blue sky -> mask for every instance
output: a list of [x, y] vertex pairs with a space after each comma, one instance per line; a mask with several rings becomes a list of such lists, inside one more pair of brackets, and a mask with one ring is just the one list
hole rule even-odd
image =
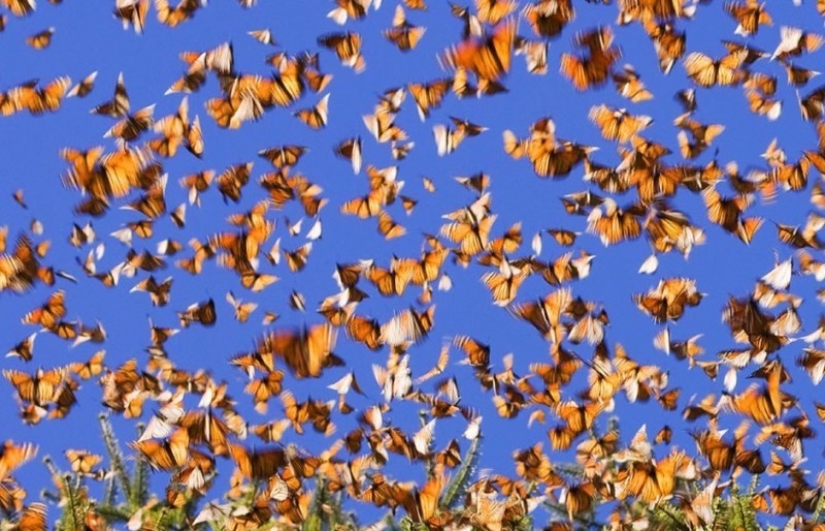
[[[182, 96], [163, 93], [186, 69], [177, 54], [185, 50], [204, 51], [231, 40], [237, 71], [269, 75], [265, 57], [275, 51], [315, 50], [317, 36], [342, 29], [326, 16], [333, 2], [266, 2], [246, 11], [232, 1], [215, 1], [174, 30], [159, 24], [151, 9], [143, 36], [122, 29], [106, 4], [67, 1], [57, 7], [41, 1], [32, 17], [9, 19], [0, 39], [0, 90], [31, 80], [69, 75], [74, 82], [98, 70], [95, 88], [86, 99], [65, 99], [59, 112], [36, 117], [23, 113], [0, 119], [0, 224], [9, 226], [9, 244], [37, 218], [52, 245], [45, 263], [77, 276], [77, 285], [59, 278], [53, 289], [42, 285], [22, 295], [0, 293], [1, 348], [10, 348], [35, 330], [20, 324], [21, 317], [44, 302], [55, 288], [66, 290], [67, 318], [90, 324], [100, 319], [108, 334], [105, 344], [72, 347], [49, 334], [38, 334], [31, 364], [12, 358], [0, 360], [0, 368], [32, 371], [86, 359], [102, 346], [109, 368], [135, 356], [143, 363], [149, 342], [148, 315], [158, 325], [178, 327], [175, 312], [211, 297], [217, 306], [218, 324], [214, 328], [190, 327], [169, 341], [170, 358], [185, 369], [206, 368], [229, 383], [239, 408], [256, 424], [280, 415], [280, 403], [272, 400], [268, 418], [256, 414], [243, 390], [245, 375], [227, 364], [231, 356], [249, 350], [264, 332], [259, 322], [265, 309], [281, 315], [274, 328], [322, 322], [313, 309], [337, 288], [331, 276], [336, 264], [371, 258], [385, 267], [392, 256], [417, 257], [425, 233], [438, 234], [442, 215], [471, 203], [475, 196], [452, 179], [482, 171], [490, 174], [495, 236], [520, 221], [525, 241], [518, 255], [530, 255], [530, 240], [536, 232], [559, 227], [582, 232], [573, 249], [595, 254], [589, 278], [570, 284], [574, 294], [604, 305], [608, 313], [607, 344], [621, 343], [637, 362], [662, 366], [681, 393], [678, 410], [665, 413], [655, 402], [629, 405], [623, 396], [615, 400], [625, 442], [645, 423], [651, 438], [664, 423], [674, 428], [674, 445], [695, 451], [681, 412], [691, 398], [722, 392], [722, 384], [653, 348], [652, 339], [662, 328], [635, 308], [630, 295], [654, 288], [660, 278], [693, 277], [706, 298], [669, 329], [680, 340], [702, 332], [703, 360], [716, 360], [716, 352], [737, 347], [720, 317], [729, 296], [746, 297], [756, 280], [795, 251], [777, 240], [773, 222], [802, 226], [810, 210], [809, 193], [781, 192], [771, 205], [757, 199], [748, 213], [766, 219], [750, 247], [708, 222], [701, 197], [682, 189], [672, 203], [706, 231], [707, 243], [694, 248], [687, 261], [676, 252], [661, 256], [659, 270], [649, 277], [636, 272], [651, 250], [644, 239], [608, 247], [586, 231], [586, 218], [566, 216], [559, 197], [588, 188], [579, 166], [565, 179], [538, 179], [527, 160], [514, 160], [502, 150], [502, 133], [509, 129], [522, 138], [537, 118], [552, 116], [559, 137], [599, 148], [592, 159], [603, 164], [618, 164], [615, 148], [586, 117], [591, 107], [603, 103], [654, 117], [644, 134], [672, 148], [669, 163], [680, 163], [673, 120], [682, 112], [672, 95], [693, 85], [679, 62], [666, 77], [659, 72], [654, 49], [638, 25], [616, 26], [617, 6], [576, 2], [576, 19], [549, 46], [549, 74], [531, 76], [518, 56], [504, 82], [510, 93], [484, 98], [446, 96], [444, 105], [422, 124], [409, 94], [396, 121], [416, 144], [407, 159], [398, 163], [404, 193], [420, 201], [410, 217], [396, 204], [389, 211], [407, 230], [406, 236], [387, 242], [376, 232], [375, 221], [339, 215], [340, 204], [366, 192], [368, 181], [332, 154], [332, 147], [345, 138], [361, 135], [365, 164], [383, 167], [394, 164], [387, 144], [376, 144], [361, 123], [385, 90], [444, 77], [435, 56], [460, 40], [461, 23], [442, 0], [431, 0], [427, 12], [408, 11], [408, 21], [428, 28], [415, 51], [403, 55], [379, 34], [390, 26], [396, 2], [385, 0], [380, 9], [345, 27], [363, 34], [366, 69], [361, 75], [341, 65], [332, 52], [320, 50], [321, 71], [331, 74], [328, 127], [314, 132], [291, 115], [294, 110], [315, 105], [323, 94], [309, 94], [289, 109], [275, 109], [236, 130], [219, 129], [205, 111], [203, 102], [220, 94], [215, 77], [189, 99], [190, 117], [199, 114], [206, 146], [202, 160], [183, 151], [163, 164], [169, 178], [166, 194], [170, 209], [187, 200], [178, 178], [208, 168], [220, 173], [231, 164], [253, 161], [252, 179], [239, 204], [225, 204], [215, 188], [203, 194], [201, 208], [188, 207], [186, 227], [178, 229], [164, 216], [150, 241], [135, 240], [135, 249], [153, 249], [157, 241], [170, 236], [183, 243], [227, 228], [226, 216], [247, 210], [265, 195], [255, 181], [271, 167], [256, 152], [280, 144], [301, 144], [311, 149], [296, 169], [324, 189], [323, 238], [314, 243], [307, 268], [299, 274], [261, 263], [281, 280], [257, 295], [243, 290], [234, 274], [209, 262], [202, 276], [191, 276], [169, 264], [156, 278], [175, 277], [170, 304], [163, 308], [152, 308], [147, 294], [128, 292], [144, 273], [109, 290], [84, 275], [74, 258], [88, 254], [67, 244], [71, 224], [89, 221], [71, 212], [80, 194], [59, 184], [67, 165], [58, 155], [61, 148], [115, 147], [103, 135], [114, 121], [88, 112], [111, 97], [118, 74], [123, 72], [133, 111], [154, 103], [156, 118], [175, 112]], [[493, 302], [479, 279], [486, 270], [475, 264], [465, 270], [447, 260], [444, 268], [455, 284], [450, 292], [434, 292], [435, 324], [429, 338], [409, 350], [414, 377], [434, 365], [443, 342], [464, 334], [491, 345], [494, 368], [500, 369], [503, 355], [514, 353], [516, 374], [525, 375], [531, 362], [547, 361], [547, 345], [527, 323], [518, 321]], [[697, 89], [697, 120], [727, 127], [697, 163], [736, 161], [742, 170], [766, 166], [760, 155], [774, 137], [792, 160], [817, 144], [814, 128], [802, 119], [781, 65], [763, 58], [752, 69], [777, 76], [783, 114], [774, 123], [749, 112], [742, 88]], [[633, 64], [655, 99], [635, 105], [621, 98], [610, 85], [580, 94], [559, 73], [559, 54], [571, 51], [573, 35], [597, 24], [612, 24], [624, 63]], [[4, 438], [38, 443], [41, 457], [79, 446], [102, 452], [95, 416], [101, 411], [99, 386], [89, 380], [78, 393], [79, 404], [67, 419], [26, 426], [15, 417], [12, 388], [0, 381]], [[512, 452], [542, 440], [549, 449], [546, 432], [555, 422], [526, 428], [527, 411], [511, 421], [499, 419], [491, 402], [453, 348], [449, 372], [457, 376], [463, 401], [484, 415], [481, 467], [513, 474]], [[330, 370], [317, 380], [285, 380], [297, 398], [335, 398], [326, 386], [353, 369], [368, 396], [352, 399], [360, 410], [381, 397], [370, 366], [384, 363], [387, 348], [375, 354], [348, 341], [341, 331], [336, 350], [348, 367]], [[725, 51], [719, 39], [739, 39], [720, 1], [699, 5], [694, 19], [678, 23], [687, 33], [687, 49], [718, 57]], [[746, 42], [769, 52], [779, 43], [779, 26], [790, 25], [818, 33], [822, 27], [813, 4], [769, 3], [774, 22]], [[453, 115], [489, 128], [444, 158], [436, 156], [432, 125], [448, 123]], [[99, 267], [113, 267], [128, 249], [108, 234], [140, 216], [114, 207], [105, 217], [91, 221], [106, 250]], [[778, 353], [794, 381], [786, 386], [816, 423], [812, 402], [819, 394], [806, 374], [793, 363], [805, 344], [793, 341]], [[412, 288], [401, 298], [383, 298], [372, 287], [357, 311], [384, 321], [413, 303], [419, 292]], [[820, 309], [813, 278], [794, 275], [790, 289], [805, 300], [800, 310], [804, 334], [816, 329]], [[295, 203], [271, 213], [283, 248], [293, 249], [305, 243], [304, 236], [288, 237], [284, 217], [296, 222], [303, 214]], [[44, 466], [35, 461], [19, 475], [32, 496], [49, 484]], [[234, 322], [226, 291], [260, 306], [246, 325]], [[435, 446], [442, 448], [465, 429], [463, 418], [438, 421]], [[391, 422], [408, 430], [417, 426], [416, 406], [394, 403]], [[551, 290], [537, 275], [525, 281], [516, 300], [522, 302], [545, 296]], [[25, 37], [51, 26], [56, 28], [51, 47], [37, 51], [25, 46]], [[332, 444], [311, 433], [301, 438], [290, 431], [289, 440], [316, 451]], [[246, 31], [269, 28], [279, 46], [267, 48], [247, 35]], [[544, 233], [541, 259], [547, 261], [567, 252]], [[806, 442], [807, 469], [818, 470], [823, 464], [816, 441]], [[306, 296], [308, 313], [292, 312], [287, 301], [293, 289]], [[823, 51], [797, 58], [795, 65], [817, 68]], [[133, 439], [133, 422], [115, 422], [122, 442]], [[339, 436], [355, 427], [355, 415], [336, 419]], [[391, 470], [401, 480], [421, 472], [401, 463]], [[568, 390], [569, 398], [587, 385], [583, 370]], [[10, 197], [22, 187], [29, 209], [23, 211]], [[745, 389], [753, 367], [741, 371], [736, 393]], [[734, 427], [741, 418], [731, 413], [721, 417], [722, 426]], [[438, 190], [428, 194], [421, 185], [423, 175], [432, 179]], [[631, 191], [617, 200], [622, 206], [636, 199]], [[228, 467], [213, 491], [217, 496], [228, 475]], [[588, 358], [587, 344], [570, 348]], [[570, 455], [550, 453], [551, 461], [569, 459]], [[529, 25], [521, 19], [519, 33], [530, 34]], [[821, 177], [812, 169], [808, 188]], [[820, 85], [815, 77], [802, 94]]]

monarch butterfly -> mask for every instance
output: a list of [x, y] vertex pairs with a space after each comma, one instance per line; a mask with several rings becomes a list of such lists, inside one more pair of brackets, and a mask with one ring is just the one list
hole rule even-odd
[[46, 531], [48, 527], [46, 516], [46, 505], [42, 503], [31, 503], [22, 508], [18, 521], [16, 523], [16, 528], [22, 531]]
[[[674, 120], [674, 124], [684, 131], [679, 132], [678, 138], [680, 150], [683, 157], [687, 159], [695, 158], [703, 152], [717, 136], [723, 132], [725, 127], [719, 124], [711, 124], [705, 125], [691, 119], [686, 115], [681, 115]], [[690, 142], [685, 132], [686, 130], [691, 136], [694, 142]]]
[[326, 17], [333, 19], [338, 25], [344, 25], [350, 17], [355, 21], [364, 18], [372, 0], [336, 0], [337, 7], [328, 13]]
[[658, 24], [651, 20], [644, 23], [645, 29], [653, 44], [659, 60], [659, 66], [661, 71], [666, 74], [670, 72], [673, 66], [684, 54], [686, 50], [686, 36], [685, 32], [677, 32], [673, 23], [669, 22]]
[[644, 212], [644, 208], [634, 204], [626, 210], [620, 209], [612, 199], [606, 198], [603, 205], [595, 208], [588, 216], [588, 231], [598, 235], [605, 246], [627, 240], [637, 239], [641, 233], [641, 225], [638, 219]]
[[83, 380], [87, 380], [94, 376], [100, 375], [104, 367], [103, 362], [105, 355], [105, 350], [100, 350], [93, 355], [87, 362], [75, 362], [68, 365], [68, 370], [76, 375]]
[[178, 316], [182, 327], [187, 328], [192, 322], [197, 322], [205, 326], [213, 326], [217, 318], [214, 302], [211, 298], [204, 303], [197, 303], [190, 305], [184, 312], [178, 312]]
[[295, 272], [303, 270], [306, 265], [309, 254], [312, 248], [312, 242], [308, 242], [305, 244], [293, 251], [284, 250], [284, 254], [290, 271]]
[[326, 94], [314, 108], [308, 109], [300, 109], [293, 114], [310, 127], [315, 130], [323, 128], [326, 126], [328, 117], [328, 102], [330, 94]]
[[24, 324], [38, 324], [44, 328], [50, 328], [55, 326], [59, 319], [66, 315], [65, 298], [65, 292], [62, 290], [58, 290], [51, 295], [45, 304], [38, 308], [27, 313], [20, 321]]
[[246, 33], [261, 43], [267, 45], [277, 46], [277, 43], [273, 37], [269, 29], [264, 29], [260, 30], [253, 30]]
[[159, 284], [157, 282], [154, 277], [151, 275], [137, 284], [129, 291], [132, 293], [138, 291], [144, 291], [149, 293], [153, 306], [165, 306], [168, 302], [170, 298], [171, 286], [173, 278], [169, 277]]
[[49, 46], [53, 35], [55, 31], [55, 27], [51, 27], [26, 38], [26, 44], [28, 45], [36, 50], [40, 50]]
[[258, 152], [259, 156], [269, 161], [274, 166], [279, 169], [288, 168], [296, 165], [308, 150], [305, 146], [297, 145], [283, 145], [285, 146], [274, 147], [265, 149]]
[[394, 123], [394, 115], [388, 114], [376, 113], [372, 115], [364, 115], [363, 118], [364, 123], [368, 130], [376, 139], [379, 143], [383, 143], [393, 141], [402, 141], [407, 139], [407, 133]]
[[291, 425], [290, 419], [283, 418], [266, 424], [251, 426], [251, 429], [254, 434], [264, 442], [279, 442], [285, 432]]
[[393, 346], [409, 343], [416, 344], [428, 335], [434, 324], [434, 316], [435, 306], [431, 305], [423, 312], [417, 312], [411, 308], [401, 313], [396, 315], [381, 327], [380, 342]]
[[783, 164], [773, 169], [770, 175], [772, 180], [781, 185], [785, 190], [800, 191], [806, 189], [808, 182], [808, 174], [812, 165], [818, 168], [823, 166], [821, 155], [814, 151], [805, 151], [800, 159], [794, 164]]
[[350, 160], [355, 174], [359, 174], [362, 166], [362, 149], [360, 137], [353, 137], [345, 140], [337, 144], [333, 149], [334, 154], [339, 157]]
[[461, 19], [464, 23], [464, 28], [462, 34], [462, 39], [467, 39], [471, 36], [476, 37], [481, 37], [483, 33], [483, 29], [478, 17], [473, 14], [469, 8], [457, 5], [450, 2], [449, 3], [452, 15], [457, 18]]
[[[518, 141], [513, 134], [507, 131], [504, 137], [506, 151], [515, 158], [520, 158], [526, 154], [529, 158], [533, 166], [534, 172], [541, 177], [567, 176], [575, 166], [585, 161], [594, 148], [577, 144], [567, 141], [557, 142], [553, 132], [549, 131], [534, 130], [530, 139], [526, 141]], [[548, 129], [552, 125], [551, 121], [544, 119], [536, 123], [548, 122]]]
[[355, 32], [347, 32], [345, 33], [333, 33], [321, 36], [317, 40], [318, 44], [328, 49], [335, 51], [339, 59], [344, 65], [355, 69], [356, 73], [362, 72], [366, 67], [366, 63], [361, 53], [361, 36]]
[[383, 211], [383, 202], [377, 196], [377, 194], [370, 193], [365, 196], [356, 198], [346, 202], [341, 206], [340, 210], [342, 214], [355, 215], [362, 219], [379, 216]]
[[748, 244], [762, 223], [761, 218], [743, 218], [742, 214], [752, 201], [752, 195], [738, 195], [731, 198], [723, 197], [712, 187], [708, 187], [702, 193], [707, 211], [708, 219], [712, 222], [722, 227], [727, 231], [738, 236], [744, 243]]
[[621, 50], [612, 46], [614, 37], [611, 29], [607, 26], [602, 26], [576, 35], [575, 41], [577, 46], [589, 49], [589, 54], [581, 57], [566, 53], [562, 54], [560, 69], [561, 73], [570, 80], [578, 91], [583, 91], [593, 87], [598, 87], [606, 83], [610, 70], [615, 62], [621, 57]]
[[6, 440], [3, 444], [0, 454], [0, 480], [5, 480], [10, 477], [10, 473], [35, 457], [38, 451], [38, 447], [30, 443], [25, 443], [21, 445], [17, 445], [11, 440]]
[[13, 347], [6, 355], [6, 357], [18, 357], [27, 362], [31, 360], [33, 356], [34, 341], [36, 337], [37, 333], [33, 333], [25, 339]]
[[426, 523], [438, 526], [441, 521], [438, 517], [439, 509], [439, 500], [447, 482], [442, 465], [436, 465], [433, 475], [420, 489], [414, 487], [412, 493], [400, 493], [401, 502], [404, 507], [414, 522], [419, 523]]
[[748, 53], [744, 50], [730, 53], [717, 61], [699, 52], [690, 53], [685, 59], [683, 64], [687, 74], [697, 85], [708, 88], [715, 85], [726, 86], [732, 86], [740, 84], [747, 75], [740, 68], [744, 63]]
[[588, 481], [574, 484], [563, 488], [560, 496], [560, 500], [564, 505], [570, 520], [580, 513], [590, 510], [594, 503], [597, 495], [596, 488], [593, 483]]
[[653, 95], [646, 88], [639, 75], [632, 66], [625, 64], [622, 72], [613, 72], [612, 77], [615, 86], [618, 93], [632, 102], [637, 103], [653, 99]]
[[402, 6], [398, 4], [392, 22], [392, 27], [383, 31], [384, 37], [397, 46], [403, 53], [414, 49], [425, 32], [426, 28], [412, 25], [406, 21], [406, 17]]
[[[760, 424], [768, 424], [774, 421], [796, 402], [795, 398], [779, 390], [776, 384], [762, 389], [754, 384], [740, 394], [733, 396], [731, 407], [736, 411], [752, 419]], [[772, 386], [774, 390], [770, 390]]]
[[190, 441], [187, 429], [181, 427], [174, 431], [168, 440], [156, 440], [152, 439], [134, 442], [129, 444], [135, 449], [139, 451], [148, 461], [153, 468], [160, 470], [171, 470], [185, 465], [189, 458], [189, 445]]
[[169, 4], [169, 0], [155, 0], [155, 8], [157, 13], [157, 17], [160, 22], [168, 26], [173, 28], [190, 19], [194, 16], [195, 12], [203, 6], [202, 0], [181, 0], [175, 8], [170, 8]]
[[489, 239], [489, 234], [497, 216], [494, 215], [483, 217], [477, 224], [465, 222], [457, 222], [443, 225], [440, 230], [440, 234], [445, 237], [458, 244], [460, 252], [469, 256], [473, 256], [482, 252], [487, 246]]
[[[188, 114], [188, 98], [184, 97], [179, 105], [177, 112], [173, 115], [165, 117], [155, 123], [153, 128], [155, 132], [161, 134], [162, 138], [151, 140], [149, 145], [153, 151], [163, 157], [171, 157], [175, 155], [179, 146], [184, 142], [185, 136], [189, 127]], [[115, 136], [121, 137], [120, 133]]]
[[764, 4], [759, 5], [757, 1], [751, 0], [747, 0], [743, 3], [731, 1], [725, 2], [724, 7], [725, 11], [739, 23], [734, 33], [745, 37], [757, 34], [760, 25], [772, 25], [772, 18], [765, 8]]
[[420, 119], [424, 121], [432, 110], [439, 108], [445, 95], [451, 86], [453, 80], [447, 79], [441, 79], [423, 84], [413, 83], [409, 84], [407, 88], [415, 101]]
[[518, 2], [511, 0], [475, 0], [475, 4], [478, 20], [483, 23], [494, 25], [498, 24], [501, 20], [513, 13], [518, 6]]
[[290, 293], [289, 302], [290, 308], [297, 311], [304, 312], [306, 311], [306, 306], [305, 297], [299, 291], [294, 290]]
[[406, 234], [406, 229], [401, 225], [396, 222], [384, 211], [380, 211], [378, 214], [378, 231], [388, 240], [400, 237]]
[[59, 109], [63, 98], [71, 84], [71, 80], [67, 75], [53, 80], [47, 85], [39, 89], [35, 87], [36, 83], [21, 86], [13, 88], [7, 92], [8, 104], [12, 106], [8, 110], [0, 104], [0, 109], [5, 115], [25, 109], [34, 115], [40, 115], [47, 111], [54, 112]]
[[456, 336], [453, 341], [454, 345], [464, 351], [467, 357], [465, 362], [471, 366], [477, 368], [485, 368], [489, 366], [490, 360], [490, 346], [480, 342], [468, 336]]
[[114, 14], [115, 18], [120, 19], [122, 23], [124, 30], [128, 29], [130, 25], [133, 26], [136, 33], [141, 34], [145, 25], [145, 21], [149, 8], [149, 0], [116, 0], [115, 5]]
[[121, 118], [126, 116], [130, 108], [130, 100], [125, 85], [123, 74], [120, 73], [117, 80], [113, 99], [96, 106], [91, 112], [94, 114], [104, 115], [116, 118]]
[[31, 14], [36, 9], [35, 0], [4, 0], [3, 2], [6, 8], [10, 10], [13, 15], [17, 17], [23, 17]]
[[532, 41], [521, 37], [517, 37], [514, 46], [514, 51], [515, 55], [524, 55], [526, 63], [527, 71], [532, 74], [539, 75], [543, 75], [547, 73], [547, 61], [548, 47], [547, 43], [539, 41]]
[[788, 83], [795, 87], [801, 87], [806, 86], [811, 79], [819, 74], [819, 72], [794, 65], [792, 63], [783, 61], [782, 63], [786, 70]]
[[416, 143], [412, 142], [402, 143], [396, 142], [391, 142], [391, 153], [392, 157], [396, 160], [404, 160], [412, 149]]
[[491, 34], [480, 39], [470, 38], [451, 48], [439, 57], [442, 64], [452, 69], [463, 68], [473, 72], [481, 79], [497, 81], [509, 72], [510, 68], [515, 37], [516, 27], [515, 19], [510, 18], [496, 25], [493, 29]]
[[522, 16], [527, 20], [536, 36], [544, 38], [552, 38], [558, 36], [564, 28], [575, 16], [575, 11], [570, 0], [564, 0], [553, 3], [542, 0], [537, 2], [526, 5], [522, 11]]
[[279, 71], [277, 75], [272, 78], [268, 91], [268, 96], [267, 101], [277, 106], [285, 107], [290, 105], [299, 99], [303, 94], [305, 89], [303, 81], [300, 74], [301, 68], [292, 61], [288, 61]]
[[17, 394], [21, 401], [33, 403], [35, 405], [45, 407], [54, 402], [58, 396], [64, 384], [66, 376], [66, 369], [59, 368], [46, 371], [38, 369], [34, 375], [14, 370], [4, 370], [3, 375], [15, 388]]
[[819, 49], [825, 42], [825, 38], [820, 35], [802, 30], [798, 28], [783, 26], [780, 30], [781, 41], [771, 56], [771, 60], [778, 59], [786, 59], [791, 56], [798, 56], [805, 52], [810, 53]]
[[590, 120], [600, 128], [603, 137], [608, 140], [613, 140], [623, 143], [629, 142], [631, 138], [651, 124], [654, 120], [649, 116], [633, 116], [623, 109], [613, 109], [603, 104], [591, 108], [589, 115]]
[[215, 172], [211, 170], [206, 170], [202, 172], [185, 176], [180, 179], [180, 185], [189, 190], [188, 197], [190, 205], [193, 204], [200, 204], [200, 193], [205, 191], [208, 189], [214, 178]]
[[67, 449], [64, 453], [73, 471], [82, 475], [92, 475], [94, 467], [101, 463], [103, 459], [102, 456], [90, 453], [86, 450]]
[[266, 353], [272, 353], [283, 359], [286, 364], [297, 378], [319, 377], [324, 368], [335, 365], [339, 365], [343, 362], [331, 352], [335, 345], [336, 335], [335, 331], [329, 323], [325, 323], [301, 330], [283, 330], [271, 332], [265, 336], [259, 344], [259, 351]]
[[[191, 61], [187, 61], [189, 67], [182, 77], [177, 80], [166, 90], [165, 95], [180, 92], [187, 93], [191, 93], [200, 89], [206, 81], [206, 74], [207, 70], [205, 53], [199, 54], [192, 52], [194, 56], [192, 57]], [[187, 57], [182, 54], [182, 58]]]
[[265, 414], [267, 410], [267, 403], [270, 398], [281, 394], [283, 374], [280, 370], [269, 373], [258, 379], [254, 379], [249, 382], [245, 388], [244, 391], [252, 396], [255, 410], [261, 414]]
[[218, 176], [216, 180], [218, 188], [224, 200], [229, 199], [236, 203], [240, 201], [241, 193], [242, 188], [248, 183], [253, 163], [249, 162], [231, 166]]

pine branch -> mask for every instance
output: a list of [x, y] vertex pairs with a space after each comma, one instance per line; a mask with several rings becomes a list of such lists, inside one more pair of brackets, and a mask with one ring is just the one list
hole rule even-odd
[[145, 504], [148, 498], [149, 490], [149, 466], [147, 461], [139, 451], [137, 453], [136, 463], [133, 472], [131, 483], [131, 488], [130, 495], [128, 499], [128, 504], [131, 510], [136, 510]]
[[820, 520], [822, 512], [825, 508], [825, 495], [821, 491], [818, 496], [818, 500], [813, 514], [811, 520], [813, 524], [821, 523]]
[[114, 505], [117, 492], [117, 485], [115, 477], [111, 476], [105, 479], [104, 492], [102, 502], [104, 505], [109, 506]]
[[104, 517], [108, 521], [113, 521], [128, 522], [133, 515], [127, 508], [120, 506], [105, 506], [97, 505], [95, 508], [98, 514]]
[[[595, 528], [600, 529], [606, 526], [604, 524], [596, 521], [592, 510], [585, 515], [576, 514], [572, 515], [572, 521], [584, 526], [587, 529]], [[543, 505], [552, 511], [564, 517], [565, 522], [568, 520], [567, 508], [549, 501], [545, 501]]]
[[456, 503], [465, 493], [476, 466], [480, 453], [478, 449], [480, 442], [480, 437], [476, 437], [471, 443], [456, 474], [450, 482], [440, 501], [441, 506], [453, 509]]
[[99, 415], [99, 420], [102, 428], [103, 438], [112, 466], [114, 473], [127, 500], [131, 500], [133, 495], [128, 473], [125, 464], [123, 455], [121, 451], [120, 446], [115, 436], [107, 415], [105, 413]]
[[671, 511], [671, 506], [666, 503], [660, 503], [654, 511], [661, 511], [661, 513], [667, 516], [669, 520], [674, 524], [668, 525], [668, 529], [678, 529], [682, 531], [690, 531], [690, 527], [684, 523], [682, 519], [678, 515]]
[[82, 500], [78, 499], [77, 492], [70, 480], [72, 476], [69, 474], [63, 473], [57, 468], [52, 460], [49, 456], [45, 456], [43, 461], [53, 478], [60, 482], [60, 488], [62, 492], [58, 494], [59, 503], [65, 503], [64, 509], [60, 517], [61, 527], [65, 529], [77, 530], [83, 528], [80, 524], [83, 520], [79, 513], [79, 511]]

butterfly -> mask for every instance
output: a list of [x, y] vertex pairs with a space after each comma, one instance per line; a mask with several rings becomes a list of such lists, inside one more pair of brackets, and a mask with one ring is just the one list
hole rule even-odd
[[598, 235], [604, 245], [611, 245], [626, 240], [637, 239], [641, 234], [641, 225], [638, 218], [645, 213], [644, 209], [638, 205], [632, 205], [627, 210], [621, 209], [612, 199], [606, 198], [602, 206], [595, 208], [588, 216], [588, 231]]
[[320, 129], [325, 127], [327, 123], [328, 113], [328, 102], [330, 94], [326, 94], [314, 108], [308, 109], [303, 109], [296, 111], [294, 115], [313, 129]]
[[41, 88], [37, 87], [37, 80], [25, 83], [10, 89], [0, 101], [0, 114], [7, 116], [26, 109], [33, 115], [40, 115], [46, 112], [54, 112], [58, 110], [71, 84], [71, 80], [67, 75], [53, 80]]
[[342, 360], [332, 353], [335, 343], [337, 334], [328, 322], [299, 330], [290, 329], [273, 331], [267, 334], [258, 344], [258, 350], [262, 353], [266, 354], [270, 353], [283, 359], [286, 364], [297, 378], [311, 377], [316, 378], [320, 376], [324, 368], [343, 364]]
[[391, 42], [403, 52], [406, 52], [414, 49], [425, 32], [426, 28], [413, 25], [407, 22], [405, 13], [402, 6], [398, 4], [392, 22], [392, 27], [383, 31], [383, 36]]
[[248, 183], [253, 164], [254, 163], [250, 162], [249, 163], [232, 165], [228, 168], [216, 178], [217, 187], [225, 201], [229, 199], [236, 203], [240, 201], [242, 188]]
[[296, 165], [308, 150], [307, 147], [300, 145], [286, 145], [282, 146], [269, 148], [259, 151], [258, 155], [267, 160], [274, 166], [279, 169], [288, 168]]
[[618, 93], [632, 102], [637, 103], [653, 99], [652, 93], [647, 90], [641, 80], [639, 75], [631, 65], [623, 65], [623, 72], [613, 72], [612, 77], [615, 86]]
[[355, 32], [347, 32], [345, 33], [334, 33], [323, 35], [317, 39], [318, 44], [328, 49], [335, 51], [339, 59], [344, 65], [352, 68], [358, 73], [362, 72], [366, 67], [366, 62], [361, 53], [361, 35]]
[[744, 36], [757, 35], [760, 25], [772, 25], [772, 18], [764, 7], [764, 4], [760, 5], [754, 0], [746, 0], [744, 3], [731, 1], [727, 1], [724, 6], [725, 11], [739, 23], [734, 33]]
[[537, 37], [548, 38], [557, 37], [575, 16], [575, 11], [570, 0], [553, 1], [543, 0], [526, 5], [522, 11], [522, 15], [527, 21]]
[[214, 302], [211, 298], [204, 303], [197, 303], [190, 305], [184, 312], [178, 312], [178, 316], [182, 327], [187, 328], [192, 322], [197, 322], [205, 326], [213, 326], [217, 318]]
[[510, 18], [497, 24], [489, 35], [479, 38], [472, 37], [451, 48], [439, 57], [442, 66], [446, 66], [454, 70], [464, 68], [476, 74], [479, 79], [485, 79], [491, 81], [497, 81], [509, 72], [515, 39], [516, 27], [515, 19]]
[[97, 79], [97, 71], [95, 71], [83, 78], [83, 80], [66, 93], [66, 97], [69, 98], [76, 96], [79, 98], [86, 98], [94, 87], [95, 79]]
[[14, 370], [4, 370], [3, 375], [15, 388], [18, 396], [22, 402], [29, 402], [41, 407], [45, 407], [53, 403], [60, 396], [68, 372], [64, 369], [52, 369], [48, 371], [38, 369], [34, 375]]
[[674, 64], [685, 54], [686, 48], [686, 36], [685, 32], [678, 32], [672, 22], [666, 22], [658, 24], [652, 20], [643, 22], [644, 27], [649, 37], [653, 44], [658, 57], [660, 70], [667, 75], [670, 72]]
[[52, 36], [55, 31], [55, 27], [51, 27], [26, 38], [26, 44], [35, 49], [36, 50], [40, 50], [48, 47], [51, 43]]
[[5, 480], [10, 477], [11, 473], [21, 466], [35, 457], [38, 451], [38, 447], [30, 443], [24, 443], [20, 445], [16, 445], [12, 440], [6, 440], [0, 450], [0, 480]]
[[698, 52], [693, 52], [686, 57], [683, 64], [687, 74], [697, 85], [704, 87], [711, 87], [715, 85], [726, 86], [732, 86], [740, 84], [747, 76], [741, 68], [747, 56], [747, 51], [741, 50], [729, 54], [718, 60], [714, 60], [708, 56]]
[[164, 440], [149, 439], [135, 442], [130, 444], [134, 449], [140, 452], [154, 469], [161, 470], [173, 470], [186, 464], [189, 459], [189, 446], [190, 442], [188, 430], [182, 427], [175, 430], [168, 439]]
[[186, 21], [191, 19], [194, 15], [196, 11], [205, 5], [201, 0], [180, 0], [177, 6], [171, 8], [169, 4], [169, 0], [155, 0], [155, 7], [158, 19], [162, 23], [173, 28]]
[[345, 140], [337, 144], [333, 149], [334, 154], [339, 157], [350, 160], [353, 171], [356, 175], [360, 172], [362, 164], [362, 147], [360, 137], [354, 137]]
[[654, 121], [650, 116], [633, 116], [623, 109], [614, 109], [603, 104], [591, 108], [589, 115], [590, 120], [600, 129], [603, 137], [608, 140], [612, 140], [622, 143], [628, 143], [633, 136], [642, 131]]
[[348, 19], [358, 20], [364, 18], [372, 0], [336, 0], [337, 7], [326, 15], [340, 25], [344, 25]]
[[588, 55], [580, 56], [564, 53], [561, 57], [560, 70], [563, 75], [570, 80], [576, 90], [583, 91], [593, 87], [598, 87], [604, 84], [608, 79], [610, 70], [615, 62], [621, 57], [620, 49], [612, 45], [614, 38], [612, 31], [608, 26], [602, 26], [584, 33], [577, 34], [575, 40], [576, 45], [589, 51]]
[[452, 81], [448, 79], [441, 79], [422, 84], [416, 83], [409, 84], [407, 88], [415, 101], [420, 119], [423, 121], [427, 118], [432, 110], [439, 108], [444, 97], [451, 87]]
[[34, 343], [37, 333], [35, 332], [13, 347], [6, 355], [6, 357], [18, 357], [26, 362], [31, 361], [33, 354]]

